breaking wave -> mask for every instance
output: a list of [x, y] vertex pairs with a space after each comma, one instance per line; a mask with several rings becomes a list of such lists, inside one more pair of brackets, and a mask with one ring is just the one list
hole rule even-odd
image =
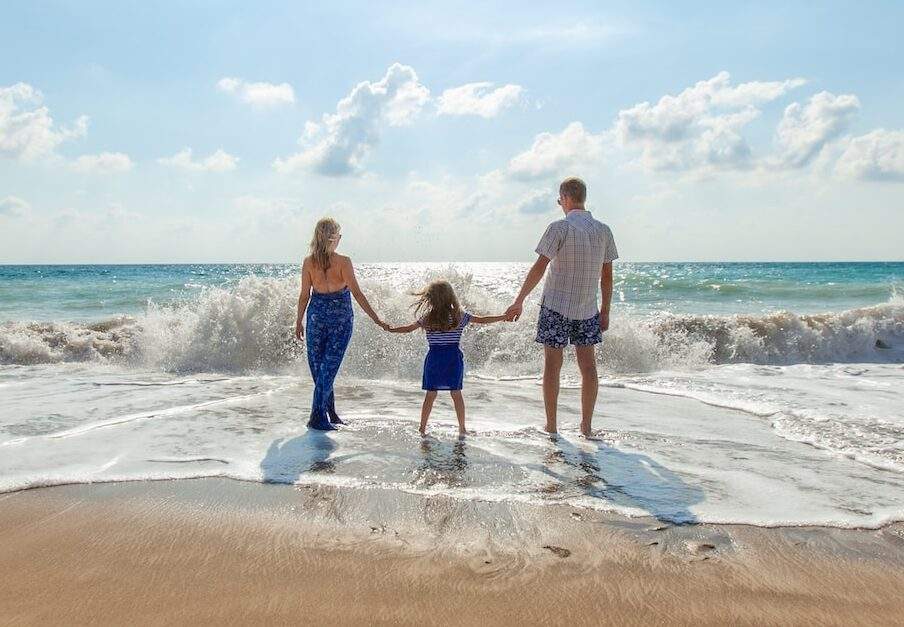
[[[99, 361], [182, 372], [230, 372], [288, 368], [303, 358], [304, 346], [293, 338], [298, 279], [248, 276], [227, 287], [207, 287], [193, 300], [173, 305], [150, 304], [142, 316], [118, 317], [92, 325], [64, 322], [11, 322], [0, 326], [0, 364], [17, 364]], [[726, 316], [688, 315], [628, 316], [616, 308], [598, 360], [606, 372], [626, 373], [701, 367], [709, 364], [740, 363], [785, 365], [799, 363], [866, 362], [904, 363], [904, 298], [896, 296], [884, 304], [832, 313], [802, 316], [791, 312]], [[538, 373], [542, 356], [532, 337], [537, 304], [532, 302], [520, 323], [473, 326], [464, 336], [461, 344], [471, 370], [492, 376], [513, 376]], [[348, 374], [369, 378], [411, 378], [419, 376], [424, 347], [423, 337], [388, 335], [370, 322], [359, 309], [355, 333], [343, 368]], [[453, 283], [465, 308], [480, 313], [501, 313], [507, 304], [501, 297], [473, 285], [471, 275], [448, 268], [445, 272], [425, 271], [425, 280], [441, 273]], [[384, 282], [372, 281], [363, 285], [374, 307], [390, 322], [410, 322], [410, 297]]]

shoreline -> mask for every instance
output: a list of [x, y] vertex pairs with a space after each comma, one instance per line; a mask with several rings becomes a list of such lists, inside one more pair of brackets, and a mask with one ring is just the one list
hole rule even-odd
[[0, 569], [17, 574], [0, 591], [0, 624], [250, 622], [454, 624], [499, 623], [754, 623], [891, 624], [904, 615], [904, 523], [893, 523], [876, 530], [700, 524], [680, 525], [565, 506], [465, 501], [372, 489], [257, 484], [221, 478], [89, 484], [34, 488], [0, 495]]

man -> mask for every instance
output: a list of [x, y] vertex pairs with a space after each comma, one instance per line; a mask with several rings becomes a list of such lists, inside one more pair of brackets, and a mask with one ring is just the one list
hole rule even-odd
[[[516, 299], [506, 312], [508, 320], [517, 320], [522, 312], [524, 300], [544, 276], [547, 266], [552, 262], [549, 275], [545, 282], [537, 328], [536, 342], [544, 344], [545, 358], [543, 389], [546, 418], [546, 432], [557, 433], [557, 404], [564, 347], [573, 344], [582, 379], [581, 395], [582, 405], [581, 434], [591, 437], [591, 423], [599, 385], [596, 366], [594, 345], [602, 341], [602, 333], [608, 329], [612, 284], [612, 261], [618, 257], [614, 239], [608, 226], [598, 221], [585, 209], [586, 185], [580, 178], [571, 177], [560, 183], [558, 202], [566, 217], [550, 224], [536, 248], [538, 259], [530, 270]], [[602, 304], [597, 304], [597, 287], [602, 292]]]

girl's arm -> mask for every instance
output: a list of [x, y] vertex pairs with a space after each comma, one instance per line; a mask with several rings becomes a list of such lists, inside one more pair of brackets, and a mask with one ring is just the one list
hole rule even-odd
[[486, 324], [499, 322], [507, 320], [507, 315], [487, 316], [476, 316], [472, 315], [470, 318], [470, 323], [482, 324]]
[[373, 309], [365, 296], [361, 290], [355, 275], [353, 266], [350, 258], [346, 258], [346, 262], [342, 268], [343, 278], [348, 286], [354, 298], [362, 309], [374, 322], [385, 330], [389, 330], [389, 325], [382, 321]]
[[422, 326], [417, 322], [411, 324], [404, 326], [395, 327], [391, 327], [387, 330], [394, 333], [408, 333], [417, 330]]
[[300, 340], [304, 337], [303, 321], [305, 312], [309, 302], [312, 285], [310, 270], [311, 263], [309, 258], [305, 258], [302, 266], [301, 275], [301, 286], [297, 308], [297, 315], [295, 329], [295, 337]]

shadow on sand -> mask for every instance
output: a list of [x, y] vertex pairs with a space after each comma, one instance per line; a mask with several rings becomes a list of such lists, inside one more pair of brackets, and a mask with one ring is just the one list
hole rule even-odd
[[550, 438], [551, 445], [538, 469], [556, 480], [543, 488], [544, 492], [551, 495], [572, 496], [583, 494], [604, 500], [618, 507], [643, 511], [662, 521], [679, 524], [691, 524], [697, 522], [696, 516], [690, 511], [691, 506], [704, 500], [704, 491], [699, 487], [686, 483], [682, 477], [646, 455], [622, 451], [599, 440], [585, 440], [576, 445], [563, 437]]
[[260, 465], [264, 483], [273, 483], [294, 484], [304, 472], [333, 473], [337, 459], [330, 456], [338, 446], [325, 432], [309, 430], [302, 435], [288, 439], [281, 438], [273, 441]]

